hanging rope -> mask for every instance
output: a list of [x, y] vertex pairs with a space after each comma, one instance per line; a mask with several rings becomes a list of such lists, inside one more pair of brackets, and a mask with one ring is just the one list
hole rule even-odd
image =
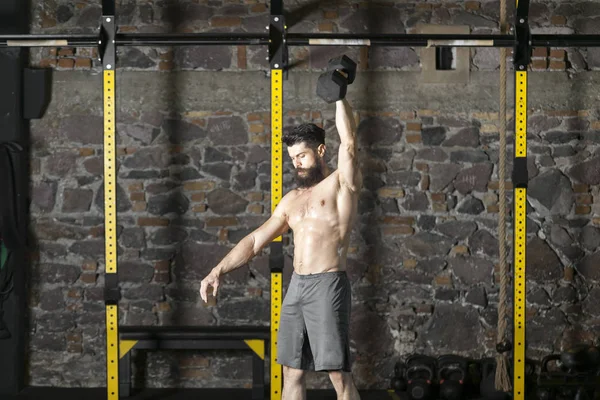
[[[500, 48], [500, 97], [499, 130], [500, 135], [499, 146], [499, 164], [498, 168], [499, 180], [499, 211], [498, 230], [500, 265], [500, 286], [498, 310], [497, 343], [502, 343], [506, 340], [508, 314], [507, 295], [509, 282], [508, 273], [506, 241], [506, 161], [506, 130], [507, 100], [506, 88], [507, 84], [507, 64], [506, 66], [507, 53], [506, 48]], [[510, 376], [508, 372], [509, 363], [507, 352], [496, 355], [496, 360], [497, 364], [495, 380], [496, 389], [507, 392], [511, 390], [511, 386]], [[507, 33], [506, 0], [500, 0], [500, 27], [502, 35]]]

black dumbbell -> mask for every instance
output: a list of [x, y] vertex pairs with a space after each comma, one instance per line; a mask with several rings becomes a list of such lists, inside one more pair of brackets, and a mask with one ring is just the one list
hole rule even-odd
[[347, 56], [343, 55], [330, 60], [328, 66], [328, 71], [320, 75], [317, 84], [317, 95], [328, 103], [332, 103], [345, 98], [347, 91], [347, 86], [355, 80], [357, 64]]

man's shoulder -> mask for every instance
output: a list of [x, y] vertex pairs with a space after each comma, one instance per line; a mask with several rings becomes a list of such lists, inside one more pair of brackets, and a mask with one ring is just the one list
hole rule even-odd
[[299, 192], [300, 191], [296, 188], [294, 188], [287, 192], [283, 197], [281, 201], [288, 201], [298, 196]]
[[282, 207], [285, 207], [297, 197], [299, 193], [298, 189], [292, 189], [283, 196], [279, 203]]

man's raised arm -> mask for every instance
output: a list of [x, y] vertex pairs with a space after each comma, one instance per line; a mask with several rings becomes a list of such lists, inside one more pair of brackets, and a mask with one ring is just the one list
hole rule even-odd
[[340, 138], [340, 144], [338, 158], [338, 167], [341, 183], [349, 188], [352, 192], [358, 192], [362, 185], [362, 179], [358, 163], [358, 147], [356, 135], [356, 126], [351, 107], [345, 98], [336, 102], [336, 125]]
[[271, 216], [265, 223], [242, 239], [202, 281], [200, 291], [202, 299], [206, 302], [207, 296], [208, 286], [212, 286], [214, 290], [213, 295], [216, 296], [219, 283], [219, 277], [244, 265], [257, 255], [264, 247], [277, 237], [287, 232], [289, 228], [283, 205], [285, 197], [284, 197]]

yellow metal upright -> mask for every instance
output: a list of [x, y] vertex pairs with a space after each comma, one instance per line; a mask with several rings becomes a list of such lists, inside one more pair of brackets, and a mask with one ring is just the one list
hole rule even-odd
[[[273, 254], [271, 276], [271, 339], [270, 344], [271, 348], [270, 367], [271, 374], [270, 395], [271, 400], [280, 400], [282, 385], [282, 367], [277, 362], [277, 337], [279, 326], [282, 301], [282, 271], [283, 265], [275, 265], [283, 262], [281, 257], [282, 237], [278, 236], [271, 246], [271, 251], [279, 254]], [[272, 126], [271, 143], [271, 213], [275, 210], [282, 197], [282, 165], [282, 138], [283, 88], [282, 69], [272, 70], [271, 87], [272, 96], [271, 103]]]
[[[283, 12], [283, 0], [271, 0], [269, 31], [269, 59], [271, 71], [271, 214], [282, 199], [283, 187], [283, 150], [282, 145], [283, 123], [283, 75], [285, 66], [287, 62], [286, 31]], [[277, 340], [282, 302], [282, 274], [284, 261], [282, 236], [274, 239], [270, 246], [270, 257], [269, 262], [271, 273], [271, 322], [270, 327], [271, 331], [270, 346], [270, 400], [281, 400], [283, 383], [282, 366], [277, 363]]]
[[[514, 281], [514, 356], [513, 377], [514, 399], [524, 399], [525, 387], [525, 357], [526, 353], [525, 330], [526, 323], [525, 319], [526, 313], [526, 250], [527, 242], [526, 229], [527, 189], [526, 185], [516, 185], [514, 189], [514, 223], [513, 227], [514, 233], [513, 249]], [[515, 130], [515, 163], [514, 167], [526, 165], [527, 155], [527, 72], [516, 72], [516, 112], [517, 116]]]
[[117, 177], [116, 164], [116, 88], [115, 63], [116, 58], [115, 43], [115, 11], [114, 0], [104, 0], [101, 29], [103, 34], [100, 46], [103, 65], [103, 102], [104, 124], [104, 206], [105, 228], [105, 297], [106, 357], [107, 400], [119, 400], [119, 314], [118, 310], [119, 290], [117, 259], [117, 227], [116, 182]]
[[524, 400], [527, 389], [525, 385], [526, 345], [526, 270], [527, 232], [526, 228], [527, 210], [527, 190], [528, 182], [527, 159], [527, 111], [528, 69], [531, 57], [531, 36], [528, 23], [529, 0], [517, 0], [517, 8], [515, 26], [515, 31], [517, 42], [514, 53], [515, 85], [515, 124], [513, 178], [514, 193], [513, 226], [513, 274], [514, 278], [513, 291], [513, 365], [512, 369], [513, 377], [513, 400]]

